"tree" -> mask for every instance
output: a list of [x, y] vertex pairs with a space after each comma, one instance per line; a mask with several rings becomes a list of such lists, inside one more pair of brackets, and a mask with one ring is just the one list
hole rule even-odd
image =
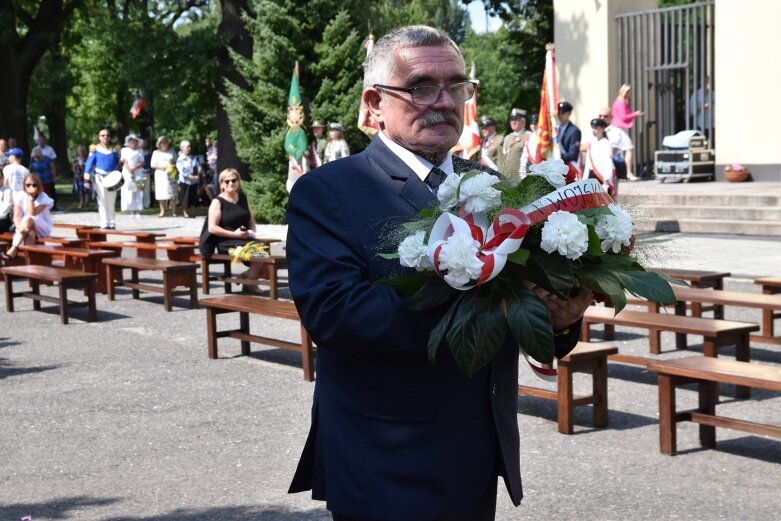
[[0, 25], [3, 29], [0, 33], [0, 61], [3, 65], [4, 78], [0, 83], [0, 97], [3, 101], [4, 108], [0, 113], [0, 136], [14, 136], [22, 148], [29, 151], [27, 110], [29, 87], [33, 72], [49, 47], [56, 45], [63, 28], [73, 12], [83, 4], [85, 0], [43, 0], [35, 1], [13, 0], [0, 0]]

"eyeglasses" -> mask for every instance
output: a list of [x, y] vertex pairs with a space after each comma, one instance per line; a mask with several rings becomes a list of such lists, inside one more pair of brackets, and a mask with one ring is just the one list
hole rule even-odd
[[225, 184], [238, 184], [238, 179], [227, 179], [223, 180], [224, 185]]
[[35, 184], [27, 184], [26, 182], [25, 187], [36, 187], [39, 185]]
[[465, 81], [452, 84], [448, 86], [442, 87], [435, 85], [424, 85], [407, 88], [403, 87], [374, 84], [373, 88], [410, 93], [413, 103], [417, 105], [433, 105], [440, 97], [442, 91], [446, 90], [454, 103], [462, 103], [472, 98], [476, 88], [476, 84], [470, 81]]

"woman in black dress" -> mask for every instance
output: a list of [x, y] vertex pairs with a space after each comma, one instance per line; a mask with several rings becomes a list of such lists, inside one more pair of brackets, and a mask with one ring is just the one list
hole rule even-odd
[[[218, 179], [220, 194], [212, 200], [208, 212], [207, 218], [202, 229], [199, 248], [202, 255], [209, 257], [216, 249], [218, 253], [225, 254], [232, 248], [246, 244], [255, 238], [256, 225], [252, 210], [249, 206], [246, 195], [241, 191], [241, 183], [238, 171], [229, 167], [221, 172]], [[260, 266], [255, 264], [243, 277], [253, 279], [258, 277]], [[256, 292], [257, 286], [248, 286], [244, 288]]]

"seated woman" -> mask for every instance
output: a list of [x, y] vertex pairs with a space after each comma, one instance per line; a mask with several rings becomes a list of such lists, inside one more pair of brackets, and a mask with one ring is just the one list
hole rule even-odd
[[[241, 183], [238, 171], [231, 168], [222, 171], [218, 178], [220, 193], [212, 201], [209, 207], [208, 214], [201, 233], [199, 249], [202, 255], [207, 258], [213, 254], [215, 247], [218, 253], [226, 254], [230, 248], [241, 246], [255, 239], [256, 222], [246, 196], [241, 190]], [[257, 279], [261, 267], [257, 265], [251, 265], [249, 270], [243, 277]], [[256, 286], [249, 286], [244, 288], [257, 292]]]
[[33, 244], [37, 237], [43, 238], [50, 237], [52, 228], [52, 219], [50, 211], [54, 203], [53, 199], [44, 192], [40, 178], [35, 174], [30, 173], [24, 179], [24, 191], [15, 193], [14, 198], [14, 222], [16, 229], [12, 242], [12, 246], [4, 253], [0, 254], [3, 259], [15, 258], [18, 253], [18, 249], [21, 244]]

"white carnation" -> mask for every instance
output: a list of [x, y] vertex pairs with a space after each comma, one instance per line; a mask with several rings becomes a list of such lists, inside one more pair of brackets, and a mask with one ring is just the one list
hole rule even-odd
[[484, 172], [470, 177], [461, 183], [459, 198], [459, 203], [464, 204], [464, 210], [470, 214], [484, 211], [501, 206], [501, 192], [492, 187], [501, 180], [496, 176]]
[[440, 202], [440, 207], [444, 212], [456, 206], [458, 202], [457, 198], [457, 194], [460, 182], [463, 175], [456, 174], [448, 175], [437, 190], [437, 196]]
[[440, 271], [448, 270], [444, 277], [446, 282], [456, 288], [464, 286], [473, 280], [478, 280], [481, 274], [482, 264], [477, 257], [478, 250], [480, 245], [478, 241], [474, 240], [471, 235], [463, 234], [452, 234], [441, 247], [438, 258]]
[[588, 246], [588, 235], [587, 226], [580, 222], [575, 214], [563, 211], [558, 211], [551, 214], [548, 218], [542, 230], [541, 248], [547, 252], [552, 253], [556, 251], [561, 255], [571, 259], [576, 259], [583, 255], [587, 250]]
[[563, 187], [566, 183], [565, 176], [569, 170], [569, 169], [561, 159], [555, 159], [551, 158], [540, 163], [529, 167], [529, 175], [536, 175], [545, 177], [548, 182], [555, 188]]
[[614, 215], [600, 215], [596, 220], [595, 230], [599, 238], [602, 240], [601, 245], [602, 250], [606, 252], [612, 250], [614, 254], [619, 252], [622, 245], [629, 246], [632, 233], [632, 223], [631, 216], [624, 210], [616, 205], [610, 205], [610, 209]]
[[429, 270], [433, 269], [433, 265], [428, 256], [427, 249], [427, 243], [424, 242], [425, 234], [425, 230], [419, 230], [413, 235], [407, 237], [399, 244], [398, 251], [400, 259], [400, 264], [405, 267], [412, 267], [419, 271]]

